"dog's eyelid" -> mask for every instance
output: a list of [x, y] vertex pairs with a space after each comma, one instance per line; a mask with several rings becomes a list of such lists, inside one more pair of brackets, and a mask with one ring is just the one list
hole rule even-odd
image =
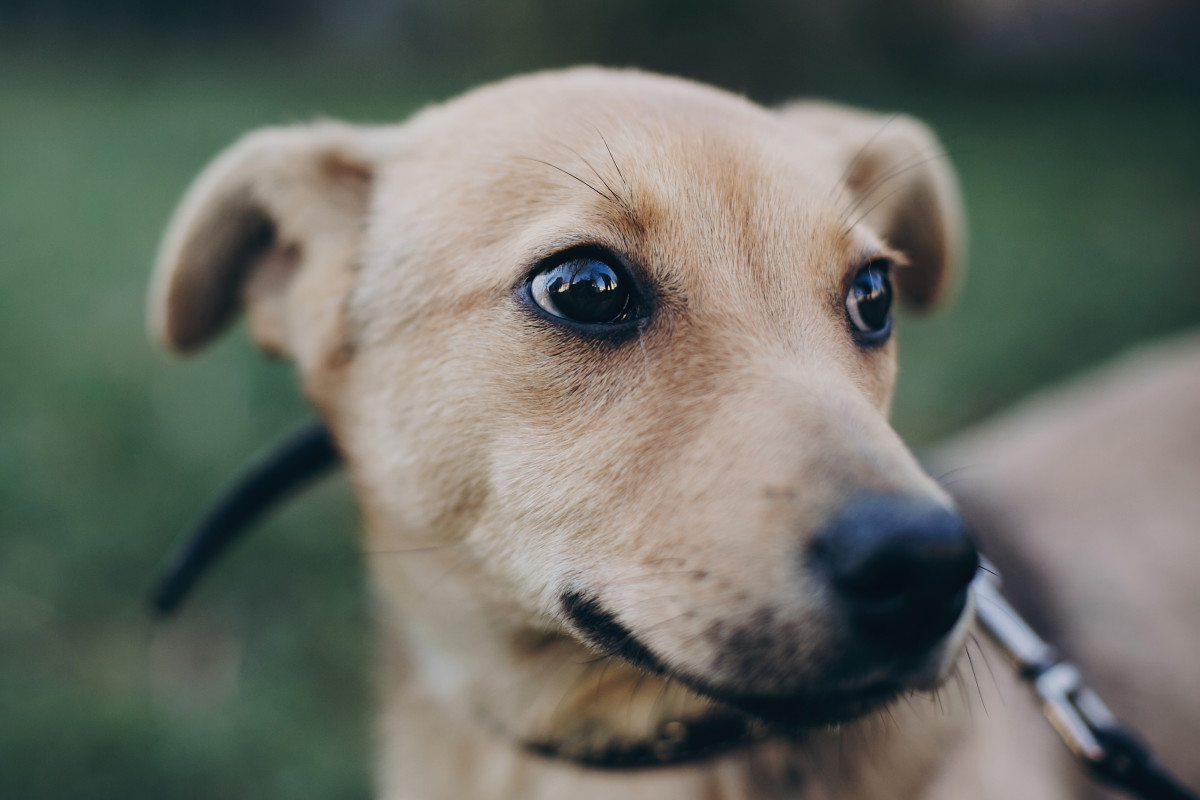
[[532, 258], [526, 275], [531, 276], [539, 272], [565, 262], [580, 258], [594, 258], [621, 270], [628, 274], [643, 289], [647, 282], [645, 274], [636, 261], [628, 256], [623, 248], [592, 238], [580, 238], [559, 242], [544, 249]]
[[900, 251], [885, 247], [883, 248], [874, 248], [862, 254], [851, 265], [851, 275], [868, 265], [875, 263], [886, 263], [890, 269], [903, 269], [909, 267], [911, 262], [907, 256]]

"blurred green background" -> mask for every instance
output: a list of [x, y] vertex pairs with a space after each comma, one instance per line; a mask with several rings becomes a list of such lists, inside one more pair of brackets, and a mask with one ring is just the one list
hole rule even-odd
[[1085, 4], [1061, 0], [778, 2], [612, 0], [606, 3], [347, 0], [207, 0], [186, 4], [130, 0], [0, 0], [0, 746], [0, 798], [364, 798], [370, 794], [369, 612], [352, 503], [344, 481], [333, 479], [280, 513], [206, 581], [176, 621], [154, 625], [142, 603], [161, 555], [223, 479], [251, 453], [306, 416], [288, 366], [262, 362], [239, 330], [193, 361], [176, 362], [155, 351], [144, 338], [143, 294], [158, 236], [188, 180], [222, 147], [250, 127], [326, 116], [385, 122], [486, 79], [535, 68], [585, 62], [641, 66], [705, 79], [767, 101], [810, 94], [922, 116], [941, 134], [961, 175], [971, 223], [971, 262], [955, 306], [934, 318], [901, 320], [902, 366], [895, 416], [898, 428], [918, 449], [1135, 343], [1200, 324], [1200, 6], [1188, 1], [1114, 0]]

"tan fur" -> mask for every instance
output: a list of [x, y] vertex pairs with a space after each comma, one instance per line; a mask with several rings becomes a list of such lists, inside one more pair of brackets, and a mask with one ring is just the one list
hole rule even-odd
[[[950, 685], [938, 695], [919, 694], [881, 714], [797, 740], [773, 738], [687, 766], [606, 773], [527, 753], [517, 742], [550, 742], [570, 756], [655, 737], [668, 722], [710, 714], [711, 701], [676, 682], [593, 652], [562, 612], [561, 595], [573, 589], [595, 595], [675, 674], [767, 694], [813, 676], [826, 680], [843, 638], [820, 591], [797, 580], [797, 553], [823, 520], [857, 491], [900, 490], [949, 503], [885, 422], [895, 371], [894, 345], [864, 350], [848, 335], [843, 304], [848, 276], [872, 253], [902, 264], [897, 280], [905, 300], [924, 307], [944, 293], [960, 249], [960, 209], [952, 175], [934, 137], [918, 122], [802, 103], [775, 112], [700, 85], [631, 72], [578, 70], [513, 79], [427, 110], [401, 125], [368, 129], [330, 123], [253, 133], [215, 161], [185, 198], [162, 247], [151, 302], [152, 327], [173, 347], [193, 350], [215, 335], [241, 302], [263, 349], [295, 358], [306, 392], [340, 440], [363, 511], [373, 587], [379, 598], [379, 791], [386, 798], [780, 798], [1061, 797], [1068, 782], [1048, 732], [1019, 700], [971, 739], [972, 694]], [[528, 313], [513, 292], [538, 259], [585, 240], [624, 253], [660, 288], [653, 317], [632, 342], [617, 346], [584, 340]], [[963, 671], [964, 621], [931, 660], [917, 690]], [[1013, 765], [1022, 763], [1027, 792], [1011, 792]], [[754, 670], [738, 660], [747, 636], [756, 649]], [[979, 739], [995, 739], [1004, 753], [981, 752]]]

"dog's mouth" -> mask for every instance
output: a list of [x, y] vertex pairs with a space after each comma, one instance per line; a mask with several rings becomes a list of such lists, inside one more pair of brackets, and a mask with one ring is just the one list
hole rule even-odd
[[594, 598], [576, 592], [563, 595], [563, 606], [576, 629], [589, 643], [605, 652], [684, 686], [696, 693], [773, 730], [792, 734], [852, 722], [884, 707], [904, 694], [934, 688], [940, 681], [938, 665], [941, 648], [936, 646], [923, 653], [911, 653], [868, 671], [839, 670], [836, 680], [814, 681], [801, 688], [772, 693], [745, 692], [725, 688], [667, 665], [639, 640]]

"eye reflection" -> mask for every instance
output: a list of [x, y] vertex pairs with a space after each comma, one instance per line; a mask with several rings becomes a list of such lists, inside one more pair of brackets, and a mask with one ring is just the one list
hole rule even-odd
[[889, 274], [889, 263], [883, 260], [877, 260], [869, 263], [860, 269], [855, 276], [845, 301], [847, 314], [856, 332], [870, 341], [882, 341], [890, 330], [890, 312], [893, 295]]
[[579, 258], [562, 262], [534, 275], [530, 285], [532, 297], [539, 307], [555, 316], [584, 324], [610, 324], [623, 321], [628, 318], [632, 304], [628, 278], [624, 278], [609, 264], [596, 258]]

